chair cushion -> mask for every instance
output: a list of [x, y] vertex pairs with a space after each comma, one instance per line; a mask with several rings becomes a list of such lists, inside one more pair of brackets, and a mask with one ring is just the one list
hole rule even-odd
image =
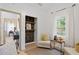
[[42, 34], [41, 37], [41, 41], [48, 41], [48, 35], [46, 34]]
[[50, 44], [50, 41], [39, 41], [40, 44]]
[[39, 41], [38, 43], [38, 47], [41, 47], [50, 48], [50, 41]]

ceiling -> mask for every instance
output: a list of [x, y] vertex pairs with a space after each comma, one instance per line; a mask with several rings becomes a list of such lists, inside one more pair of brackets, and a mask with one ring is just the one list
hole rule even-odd
[[15, 7], [20, 9], [25, 10], [28, 8], [38, 9], [46, 11], [53, 11], [51, 12], [62, 9], [63, 8], [69, 7], [73, 4], [71, 3], [0, 3], [0, 7], [1, 6], [5, 7], [3, 6], [8, 7], [15, 8]]

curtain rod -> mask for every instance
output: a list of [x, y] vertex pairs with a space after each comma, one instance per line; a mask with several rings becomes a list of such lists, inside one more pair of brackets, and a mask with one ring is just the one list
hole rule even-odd
[[57, 12], [67, 9], [65, 8], [61, 9], [56, 11]]
[[[68, 8], [64, 8], [62, 9], [55, 11], [58, 12], [66, 9]], [[72, 7], [76, 6], [76, 4], [74, 4], [70, 7]]]

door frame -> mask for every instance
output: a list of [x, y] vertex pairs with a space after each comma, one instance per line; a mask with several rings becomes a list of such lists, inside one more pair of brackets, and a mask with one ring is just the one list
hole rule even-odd
[[[24, 15], [26, 16], [33, 17], [35, 21], [34, 30], [35, 28], [34, 37], [34, 41], [37, 45], [37, 26], [38, 28], [37, 21], [37, 17], [28, 15]], [[31, 42], [29, 43], [28, 44], [29, 44], [33, 43]], [[27, 45], [27, 44], [26, 42], [25, 45]], [[25, 19], [25, 21], [26, 21], [26, 20]], [[26, 38], [25, 37], [25, 39], [26, 39]]]
[[[18, 19], [19, 23], [20, 34], [19, 39], [19, 48], [21, 51], [21, 13], [10, 10], [5, 9], [1, 8], [0, 7], [0, 11], [8, 12], [11, 13], [16, 14], [20, 16], [20, 19]], [[4, 39], [4, 45], [5, 43], [5, 37]], [[1, 17], [0, 16], [0, 18], [1, 18]]]

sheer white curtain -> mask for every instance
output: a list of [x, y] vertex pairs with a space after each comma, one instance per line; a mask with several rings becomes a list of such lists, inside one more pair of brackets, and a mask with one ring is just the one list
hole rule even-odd
[[5, 41], [4, 38], [5, 40], [4, 35], [4, 20], [2, 16], [2, 12], [0, 10], [0, 43], [1, 45], [5, 43]]
[[54, 32], [53, 30], [54, 34], [55, 36], [57, 32], [56, 29], [56, 21], [58, 17], [60, 17], [64, 16], [65, 18], [65, 33], [64, 38], [66, 46], [74, 47], [75, 36], [74, 31], [74, 7], [69, 7], [71, 8], [67, 8], [61, 11], [53, 13], [55, 14], [54, 17], [55, 15], [54, 21], [55, 19], [54, 28]]

